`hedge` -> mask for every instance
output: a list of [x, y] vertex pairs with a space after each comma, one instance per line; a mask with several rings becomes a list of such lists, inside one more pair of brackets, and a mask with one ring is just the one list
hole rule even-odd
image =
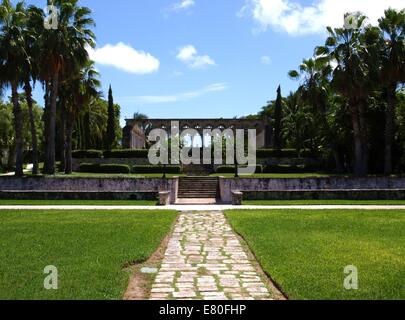
[[104, 158], [113, 158], [118, 159], [116, 158], [125, 159], [129, 158], [133, 159], [134, 158], [139, 159], [144, 158], [148, 158], [148, 156], [149, 150], [143, 149], [125, 149], [123, 150], [118, 150], [104, 151]]
[[168, 174], [181, 174], [182, 171], [181, 166], [165, 166], [167, 167], [156, 165], [151, 165], [141, 166], [137, 165], [139, 166], [133, 166], [132, 171], [132, 173], [137, 174], [163, 174], [163, 172], [167, 173]]
[[[263, 159], [274, 158], [299, 158], [299, 155], [296, 149], [284, 149], [280, 150], [270, 149], [260, 149], [258, 150], [257, 151], [257, 158]], [[303, 158], [314, 158], [319, 157], [319, 154], [308, 149], [304, 149], [306, 150], [302, 150], [300, 156]]]
[[[216, 169], [216, 173], [221, 174], [234, 174], [235, 172], [235, 166], [230, 166], [230, 165], [228, 166], [221, 166]], [[256, 168], [255, 172], [256, 174], [260, 174], [263, 173], [263, 168], [261, 165], [257, 165]], [[239, 166], [238, 168], [247, 167], [245, 166]]]
[[91, 159], [102, 158], [103, 154], [103, 152], [99, 150], [77, 150], [72, 152], [72, 158], [81, 159], [87, 159], [85, 158]]
[[94, 164], [84, 163], [80, 165], [80, 172], [89, 173], [95, 173], [114, 174], [129, 174], [131, 171], [129, 166], [128, 165], [116, 164]]
[[292, 173], [305, 173], [307, 170], [305, 166], [282, 165], [268, 165], [270, 166], [266, 166], [264, 170], [264, 173], [278, 173], [283, 174], [283, 173], [287, 174]]

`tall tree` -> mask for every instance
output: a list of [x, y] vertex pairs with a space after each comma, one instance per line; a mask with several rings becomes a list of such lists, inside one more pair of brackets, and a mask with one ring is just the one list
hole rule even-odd
[[330, 60], [336, 63], [336, 67], [333, 72], [332, 85], [337, 92], [347, 99], [348, 109], [351, 115], [352, 125], [354, 137], [354, 173], [358, 176], [365, 176], [368, 172], [368, 162], [369, 158], [368, 137], [367, 109], [369, 96], [373, 89], [372, 71], [375, 66], [370, 63], [371, 61], [368, 56], [370, 52], [364, 40], [365, 31], [364, 22], [366, 17], [357, 13], [357, 25], [353, 28], [338, 28], [334, 29], [327, 27], [329, 35], [324, 47], [318, 47], [316, 51], [319, 56], [329, 55]]
[[[45, 163], [44, 170], [46, 174], [55, 174], [56, 112], [58, 97], [58, 91], [61, 83], [79, 70], [87, 62], [89, 58], [86, 46], [95, 47], [95, 37], [90, 28], [94, 25], [94, 20], [90, 17], [91, 11], [88, 7], [82, 7], [78, 5], [78, 0], [48, 0], [48, 4], [52, 4], [58, 8], [58, 25], [56, 29], [44, 29], [39, 39], [40, 45], [42, 51], [40, 55], [42, 59], [40, 63], [41, 67], [41, 78], [45, 85], [46, 92], [45, 97]], [[44, 14], [37, 10], [38, 15]]]
[[108, 113], [107, 134], [107, 142], [106, 144], [107, 150], [111, 150], [114, 146], [116, 140], [115, 123], [115, 108], [113, 99], [113, 95], [111, 86], [110, 84], [108, 95]]
[[65, 84], [70, 95], [69, 103], [67, 104], [66, 113], [67, 119], [66, 123], [65, 162], [65, 174], [72, 174], [72, 143], [73, 127], [79, 112], [84, 109], [84, 106], [90, 106], [93, 99], [99, 99], [102, 93], [98, 90], [101, 85], [98, 79], [99, 73], [95, 70], [93, 61], [89, 61], [81, 71], [74, 77], [73, 77]]
[[22, 66], [28, 59], [24, 41], [24, 30], [27, 18], [23, 2], [18, 2], [14, 8], [10, 0], [3, 0], [0, 6], [0, 66], [1, 79], [4, 84], [11, 87], [11, 94], [13, 106], [15, 141], [16, 168], [15, 172], [16, 176], [23, 176], [23, 118], [22, 111], [19, 99], [18, 89], [21, 82]]
[[382, 31], [382, 36], [384, 39], [382, 47], [382, 64], [380, 80], [383, 85], [387, 101], [386, 113], [385, 136], [385, 159], [384, 170], [387, 175], [392, 174], [392, 148], [394, 132], [394, 118], [398, 103], [396, 94], [398, 86], [400, 82], [405, 82], [405, 10], [397, 11], [390, 9], [385, 11], [385, 16], [379, 20], [379, 26]]
[[282, 148], [282, 122], [283, 114], [282, 106], [283, 102], [281, 92], [281, 86], [279, 86], [277, 90], [277, 98], [275, 103], [274, 118], [274, 146], [276, 150], [281, 150]]
[[335, 162], [337, 172], [343, 172], [344, 170], [338, 145], [336, 138], [336, 134], [329, 124], [328, 120], [329, 106], [329, 99], [331, 94], [330, 81], [331, 71], [332, 71], [330, 62], [328, 58], [323, 56], [312, 58], [304, 59], [298, 70], [300, 71], [293, 70], [289, 72], [289, 76], [294, 79], [301, 79], [301, 84], [298, 90], [301, 99], [313, 108], [312, 111], [313, 115], [319, 120], [318, 122], [327, 142], [331, 148]]

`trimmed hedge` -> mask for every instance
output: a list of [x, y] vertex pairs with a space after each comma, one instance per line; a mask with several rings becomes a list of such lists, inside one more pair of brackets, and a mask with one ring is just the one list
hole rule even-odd
[[133, 166], [132, 171], [132, 173], [137, 174], [163, 174], [163, 172], [167, 173], [168, 174], [181, 174], [182, 171], [181, 166], [165, 166], [167, 167], [156, 165], [147, 165], [145, 166]]
[[85, 158], [91, 159], [95, 159], [102, 158], [103, 154], [103, 152], [99, 150], [77, 150], [72, 152], [72, 158], [81, 159], [87, 159]]
[[[227, 165], [229, 166], [221, 166], [216, 169], [216, 173], [221, 174], [234, 174], [235, 172], [235, 166]], [[258, 174], [264, 173], [263, 172], [263, 167], [260, 165], [258, 165], [257, 164], [255, 173]], [[239, 166], [239, 168], [243, 167], [247, 167], [245, 166]]]
[[94, 164], [84, 163], [80, 165], [80, 172], [87, 173], [95, 173], [114, 174], [129, 174], [131, 171], [129, 166], [128, 165], [116, 164]]
[[108, 158], [117, 159], [117, 158], [121, 159], [125, 159], [129, 158], [133, 159], [134, 158], [139, 159], [148, 158], [148, 156], [149, 150], [143, 149], [125, 149], [123, 150], [118, 150], [104, 151], [104, 158]]
[[[260, 149], [258, 150], [257, 151], [257, 158], [263, 159], [274, 158], [299, 158], [299, 155], [296, 149], [284, 149], [280, 150], [270, 149]], [[319, 154], [308, 149], [304, 149], [306, 150], [302, 150], [300, 156], [303, 158], [315, 158], [319, 157]]]
[[265, 167], [264, 172], [265, 173], [287, 174], [292, 173], [303, 173], [307, 172], [307, 168], [304, 166], [283, 165], [282, 165], [270, 165]]

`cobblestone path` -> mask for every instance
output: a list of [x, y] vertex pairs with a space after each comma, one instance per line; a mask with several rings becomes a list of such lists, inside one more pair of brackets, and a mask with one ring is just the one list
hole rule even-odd
[[255, 268], [255, 264], [245, 251], [236, 235], [226, 220], [223, 212], [218, 211], [214, 212], [201, 212], [197, 213], [185, 212], [181, 214], [169, 241], [162, 264], [152, 288], [151, 299], [170, 300], [202, 299], [207, 300], [240, 300], [271, 299], [271, 295], [269, 290]]

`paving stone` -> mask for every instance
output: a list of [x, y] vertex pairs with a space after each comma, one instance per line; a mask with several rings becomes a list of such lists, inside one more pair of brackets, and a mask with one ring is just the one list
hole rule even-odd
[[266, 299], [270, 298], [269, 292], [253, 266], [253, 262], [248, 257], [237, 237], [227, 222], [223, 213], [217, 212], [181, 213], [172, 235], [169, 240], [162, 264], [152, 289], [151, 299], [177, 299], [186, 300], [201, 297], [205, 300], [220, 300], [235, 299], [239, 300]]

